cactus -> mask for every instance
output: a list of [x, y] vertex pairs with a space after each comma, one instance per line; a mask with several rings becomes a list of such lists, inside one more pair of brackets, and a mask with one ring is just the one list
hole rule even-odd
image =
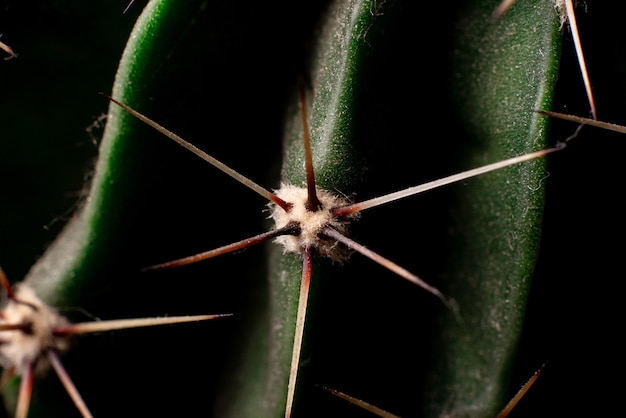
[[[227, 5], [201, 1], [178, 2], [150, 1], [136, 23], [117, 74], [112, 94], [266, 187], [278, 187], [283, 144], [300, 144], [295, 88], [299, 75], [307, 80], [314, 142], [325, 132], [342, 154], [317, 172], [320, 185], [358, 199], [372, 197], [458, 171], [544, 147], [548, 119], [530, 112], [534, 107], [550, 108], [556, 80], [560, 38], [558, 18], [551, 3], [519, 1], [498, 23], [488, 19], [497, 2], [477, 1], [457, 6], [396, 1], [322, 2], [308, 4], [240, 2]], [[291, 354], [270, 331], [289, 321], [281, 313], [275, 323], [265, 322], [263, 312], [285, 300], [295, 300], [294, 289], [268, 288], [266, 270], [289, 268], [297, 279], [301, 263], [260, 247], [180, 269], [140, 273], [142, 267], [219, 246], [265, 230], [264, 201], [156, 134], [119, 109], [112, 106], [88, 195], [55, 241], [27, 275], [48, 302], [58, 307], [78, 307], [101, 318], [162, 314], [234, 312], [233, 320], [198, 330], [188, 327], [93, 338], [68, 353], [67, 366], [96, 415], [282, 416], [285, 380], [269, 385], [268, 368], [288, 368]], [[316, 261], [295, 416], [356, 415], [363, 413], [316, 386], [324, 385], [347, 392], [402, 416], [439, 416], [470, 407], [469, 416], [493, 416], [518, 385], [547, 358], [529, 364], [518, 359], [528, 345], [519, 346], [530, 282], [538, 254], [543, 203], [544, 162], [536, 161], [368, 212], [353, 227], [353, 236], [418, 274], [458, 302], [462, 324], [437, 299], [354, 255], [343, 267]], [[32, 412], [65, 415], [74, 409], [53, 378], [46, 378], [36, 390]], [[79, 93], [91, 103], [80, 130], [107, 104], [96, 92], [109, 92], [114, 66], [109, 63], [109, 73]], [[135, 2], [126, 15], [106, 4], [108, 28], [123, 22], [127, 33], [142, 4]], [[353, 42], [346, 51], [323, 35], [334, 22]], [[484, 255], [502, 252], [512, 241], [498, 239], [520, 233], [513, 254], [503, 252], [500, 261]], [[303, 171], [285, 165], [282, 172], [298, 183]], [[28, 54], [4, 37], [19, 55], [4, 68], [27, 59]], [[484, 313], [507, 321], [485, 327]], [[328, 73], [323, 69], [342, 67], [332, 59], [347, 61], [344, 72]], [[31, 254], [53, 234], [38, 234], [40, 244], [30, 244]], [[71, 144], [82, 141], [87, 143], [87, 134], [73, 132]], [[119, 59], [124, 31], [110, 30], [119, 38], [116, 53]], [[333, 115], [339, 116], [331, 129], [322, 125]], [[58, 185], [57, 195], [79, 186]], [[281, 352], [275, 363], [266, 361], [270, 352]], [[485, 208], [512, 216], [492, 216]], [[323, 96], [337, 93], [338, 103]], [[287, 152], [287, 165], [297, 161]], [[13, 269], [3, 257], [4, 270]]]

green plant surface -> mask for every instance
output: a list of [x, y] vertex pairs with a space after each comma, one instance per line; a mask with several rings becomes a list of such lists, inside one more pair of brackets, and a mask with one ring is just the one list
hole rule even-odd
[[[3, 131], [0, 146], [3, 269], [17, 282], [46, 246], [48, 250], [28, 275], [46, 297], [74, 319], [156, 315], [234, 312], [233, 320], [161, 330], [130, 331], [85, 338], [63, 360], [95, 415], [214, 416], [244, 416], [238, 408], [251, 410], [248, 416], [282, 416], [285, 372], [291, 359], [289, 331], [282, 339], [269, 332], [287, 321], [280, 313], [274, 323], [264, 322], [263, 310], [294, 299], [295, 285], [287, 296], [265, 281], [267, 264], [299, 281], [301, 262], [258, 248], [175, 270], [139, 273], [139, 268], [221, 245], [267, 230], [262, 199], [113, 107], [90, 191], [56, 242], [48, 247], [63, 222], [28, 234], [60, 216], [77, 198], [51, 199], [83, 188], [85, 161], [96, 153], [84, 128], [109, 105], [96, 92], [110, 92], [114, 74], [133, 21], [145, 3], [137, 1], [126, 16], [104, 1], [97, 16], [68, 2], [35, 3], [28, 13], [14, 4], [0, 22], [25, 14], [48, 30], [32, 26], [20, 41], [18, 24], [0, 30], [20, 57], [0, 64], [2, 79], [12, 81], [0, 98]], [[546, 121], [529, 110], [551, 105], [560, 37], [552, 4], [519, 1], [499, 23], [489, 22], [492, 0], [477, 7], [406, 2], [355, 2], [355, 14], [342, 15], [353, 2], [337, 2], [339, 13], [328, 13], [326, 2], [256, 4], [173, 1], [150, 2], [124, 53], [112, 93], [265, 187], [278, 187], [282, 138], [297, 150], [300, 142], [294, 93], [298, 75], [307, 78], [313, 140], [344, 141], [338, 149], [348, 153], [350, 163], [327, 168], [315, 148], [319, 184], [360, 200], [543, 146]], [[580, 148], [549, 158], [549, 179], [538, 161], [365, 212], [352, 229], [354, 238], [434, 283], [458, 303], [461, 323], [435, 298], [356, 255], [344, 267], [316, 261], [296, 416], [369, 416], [318, 388], [325, 384], [404, 416], [434, 416], [474, 407], [468, 416], [492, 416], [516, 387], [547, 359], [546, 375], [522, 407], [534, 416], [596, 407], [601, 391], [587, 383], [589, 363], [612, 364], [598, 353], [615, 350], [593, 326], [600, 319], [590, 307], [584, 317], [579, 308], [606, 296], [597, 313], [610, 313], [616, 305], [606, 283], [591, 282], [619, 274], [600, 234], [590, 242], [583, 239], [610, 216], [590, 218], [587, 179], [600, 166], [579, 162]], [[55, 377], [37, 382], [32, 414], [76, 414]], [[329, 28], [335, 15], [350, 44], [336, 46], [316, 30], [318, 22]], [[283, 172], [293, 183], [302, 181], [301, 163], [288, 152]], [[560, 84], [577, 85], [577, 68], [561, 66]], [[562, 383], [581, 399], [575, 406], [563, 402]], [[64, 33], [62, 22], [81, 22], [80, 33]], [[575, 322], [599, 342], [598, 347], [576, 331]], [[545, 226], [538, 267], [534, 270], [543, 218]], [[44, 284], [43, 278], [64, 283], [60, 293]], [[599, 205], [602, 214], [619, 213], [618, 206]], [[572, 125], [562, 124], [556, 139], [574, 131]], [[268, 367], [278, 372], [277, 384], [268, 384]], [[275, 364], [265, 360], [272, 351], [281, 353]], [[544, 214], [542, 184], [549, 184]], [[557, 93], [557, 106], [571, 98]], [[532, 277], [531, 307], [525, 306]], [[593, 145], [593, 155], [602, 155], [601, 146]], [[602, 161], [602, 170], [618, 165]]]
[[[311, 351], [303, 355], [301, 386], [323, 384], [368, 398], [390, 390], [395, 394], [410, 391], [431, 393], [426, 409], [418, 402], [392, 405], [400, 416], [414, 415], [425, 409], [431, 416], [492, 416], [504, 405], [507, 394], [501, 382], [507, 381], [522, 323], [530, 279], [534, 267], [541, 224], [543, 163], [538, 161], [478, 180], [451, 195], [440, 192], [441, 201], [453, 202], [447, 213], [434, 214], [404, 202], [391, 205], [392, 212], [357, 233], [393, 258], [404, 254], [406, 266], [422, 269], [459, 304], [461, 321], [445, 308], [436, 330], [430, 325], [421, 329], [442, 341], [440, 346], [428, 346], [403, 329], [411, 329], [412, 319], [436, 316], [438, 300], [407, 283], [397, 283], [396, 293], [404, 293], [400, 309], [398, 296], [383, 297], [382, 281], [400, 280], [372, 266], [342, 268], [316, 276], [315, 301], [307, 315], [312, 332], [305, 334]], [[411, 57], [390, 56], [389, 50], [407, 50], [425, 36], [401, 18], [415, 12], [406, 5], [387, 3], [374, 10], [371, 2], [339, 2], [329, 11], [311, 60], [311, 131], [319, 186], [346, 194], [372, 187], [370, 179], [387, 172], [402, 178], [417, 178], [419, 155], [430, 156], [440, 152], [442, 144], [419, 144], [419, 139], [392, 132], [409, 132], [423, 106], [409, 106], [390, 91], [413, 97], [417, 94], [405, 85], [393, 84], [399, 68], [410, 67]], [[450, 155], [437, 169], [476, 166], [544, 147], [546, 121], [526, 109], [549, 107], [558, 53], [557, 17], [552, 8], [530, 5], [513, 11], [495, 26], [489, 23], [491, 4], [460, 12], [459, 33], [449, 37], [453, 50], [451, 62], [454, 103], [441, 102], [446, 125], [455, 137], [447, 140], [461, 143], [459, 155]], [[268, 371], [255, 382], [244, 370], [239, 399], [228, 402], [232, 416], [281, 416], [285, 397], [301, 269], [298, 259], [276, 254], [273, 258], [269, 329], [266, 333]], [[394, 246], [390, 226], [401, 221], [403, 235], [418, 227], [405, 225], [414, 216], [432, 219], [431, 227], [445, 237], [424, 244], [441, 248], [426, 261], [414, 255], [430, 253], [400, 238]], [[304, 180], [300, 124], [295, 123], [288, 130], [282, 180], [301, 186]], [[356, 304], [363, 313], [373, 301], [386, 330], [376, 329], [370, 314], [345, 322], [346, 313], [341, 306], [357, 286], [371, 286], [377, 297], [365, 291]], [[350, 368], [365, 361], [365, 352], [391, 359], [394, 351], [403, 362], [397, 373], [375, 367], [365, 370], [356, 384], [341, 375], [359, 375], [359, 371]], [[313, 416], [323, 413], [313, 391], [304, 389], [296, 413]], [[511, 24], [525, 14], [534, 22], [538, 15], [545, 28]], [[435, 363], [432, 386], [421, 377], [424, 363]], [[394, 191], [403, 183], [385, 177], [379, 190]], [[387, 114], [379, 126], [369, 115]], [[251, 370], [256, 370], [259, 354], [254, 352]], [[371, 337], [384, 334], [378, 345]], [[523, 186], [510, 190], [511, 181]], [[443, 270], [431, 262], [446, 264]], [[257, 405], [269, 406], [262, 413]], [[401, 376], [412, 375], [409, 383]], [[319, 365], [321, 356], [328, 365]]]

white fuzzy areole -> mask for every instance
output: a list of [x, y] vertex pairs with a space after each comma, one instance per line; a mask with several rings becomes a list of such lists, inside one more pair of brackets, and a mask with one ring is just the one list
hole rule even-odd
[[14, 330], [0, 331], [0, 361], [7, 367], [13, 367], [18, 374], [22, 373], [26, 365], [37, 360], [45, 350], [52, 348], [59, 352], [66, 350], [69, 344], [66, 338], [53, 336], [53, 331], [56, 327], [67, 325], [68, 321], [55, 310], [44, 303], [29, 286], [21, 284], [15, 293], [15, 299], [8, 299], [0, 314], [0, 324], [19, 324], [30, 323], [32, 332], [27, 332], [20, 330]]
[[347, 199], [335, 195], [325, 190], [317, 189], [317, 196], [322, 206], [320, 210], [313, 212], [306, 209], [305, 205], [308, 198], [307, 188], [282, 183], [280, 189], [275, 191], [276, 196], [293, 205], [292, 209], [288, 212], [274, 204], [270, 204], [271, 210], [271, 216], [275, 221], [277, 230], [292, 222], [297, 222], [301, 228], [301, 232], [299, 236], [289, 235], [276, 237], [275, 242], [283, 246], [284, 252], [288, 252], [301, 254], [303, 248], [308, 247], [314, 248], [318, 254], [339, 262], [345, 261], [349, 256], [349, 251], [334, 240], [320, 239], [318, 235], [322, 228], [330, 226], [345, 235], [350, 220], [333, 216], [331, 212], [333, 208], [345, 206], [349, 203]]

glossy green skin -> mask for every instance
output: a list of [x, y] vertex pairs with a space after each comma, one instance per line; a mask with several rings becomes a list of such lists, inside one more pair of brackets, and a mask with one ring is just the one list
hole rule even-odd
[[[215, 6], [207, 2], [150, 2], [132, 33], [116, 77], [112, 95], [148, 115], [257, 182], [271, 188], [283, 181], [302, 183], [301, 138], [295, 95], [297, 76], [306, 78], [317, 185], [360, 200], [545, 146], [547, 121], [528, 110], [551, 107], [560, 43], [557, 18], [551, 6], [540, 2], [519, 3], [498, 23], [488, 21], [493, 1], [457, 10], [445, 5], [415, 5], [410, 2], [338, 2], [323, 14], [318, 4], [280, 14], [285, 4]], [[108, 391], [120, 404], [132, 404], [123, 414], [193, 414], [202, 408], [204, 416], [277, 417], [283, 414], [301, 266], [298, 256], [283, 256], [280, 248], [272, 245], [175, 271], [140, 274], [141, 267], [241, 239], [266, 229], [262, 199], [168, 142], [113, 106], [100, 150], [89, 199], [26, 278], [55, 306], [80, 306], [100, 318], [206, 312], [234, 312], [233, 321], [138, 337], [122, 336], [104, 363], [82, 373], [77, 348], [72, 372], [97, 416], [115, 413], [117, 406], [93, 399]], [[537, 161], [424, 195], [367, 211], [353, 229], [354, 239], [407, 267], [457, 301], [463, 323], [458, 323], [436, 298], [356, 255], [343, 267], [316, 260], [296, 409], [297, 416], [316, 416], [333, 410], [345, 417], [361, 413], [323, 392], [317, 385], [327, 385], [365, 399], [402, 416], [454, 414], [491, 417], [505, 403], [538, 250], [543, 203], [544, 162]], [[53, 379], [39, 390], [32, 413], [71, 410]], [[138, 379], [148, 382], [134, 400], [124, 398]], [[414, 24], [416, 16], [429, 16], [442, 22], [435, 27]], [[165, 397], [191, 400], [156, 406], [146, 400]], [[204, 383], [190, 386], [187, 380], [200, 374]], [[318, 15], [323, 15], [320, 32], [313, 30]], [[282, 146], [284, 163], [280, 174], [278, 158]], [[99, 358], [96, 350], [84, 355]]]

